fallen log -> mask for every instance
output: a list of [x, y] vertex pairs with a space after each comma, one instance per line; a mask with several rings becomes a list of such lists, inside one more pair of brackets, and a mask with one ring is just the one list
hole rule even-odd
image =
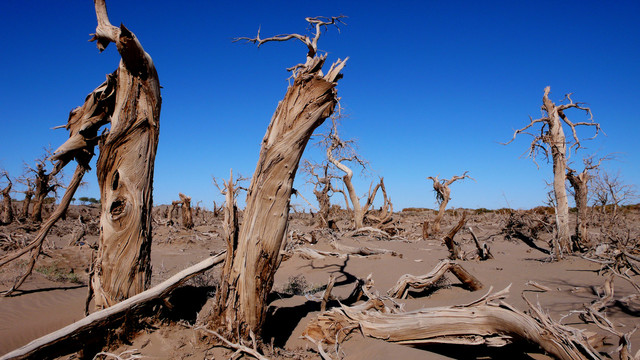
[[392, 256], [398, 256], [402, 259], [402, 254], [398, 254], [397, 252], [390, 250], [386, 249], [363, 247], [354, 247], [338, 243], [337, 241], [331, 241], [330, 244], [335, 250], [341, 251], [347, 253], [347, 254], [364, 256], [379, 255], [388, 254]]
[[[502, 302], [494, 303], [495, 295], [467, 305], [420, 309], [416, 311], [395, 313], [381, 305], [381, 299], [371, 299], [365, 303], [354, 307], [342, 306], [323, 313], [309, 323], [302, 335], [319, 342], [332, 343], [343, 341], [351, 331], [356, 330], [366, 336], [406, 345], [441, 344], [453, 344], [502, 346], [515, 341], [524, 341], [539, 345], [543, 350], [559, 359], [565, 360], [588, 359], [601, 359], [582, 333], [575, 329], [555, 323], [549, 318], [534, 318]], [[547, 316], [538, 311], [533, 311], [537, 316]]]
[[403, 275], [394, 286], [387, 292], [389, 296], [396, 298], [405, 299], [408, 295], [410, 289], [422, 289], [435, 285], [449, 270], [453, 274], [463, 283], [465, 287], [471, 291], [480, 290], [483, 286], [481, 282], [455, 262], [450, 260], [441, 260], [432, 271], [424, 275], [418, 276], [407, 274]]
[[153, 301], [165, 298], [187, 280], [207, 270], [224, 261], [225, 257], [225, 250], [180, 272], [156, 286], [110, 307], [96, 312], [70, 325], [37, 339], [22, 347], [2, 356], [0, 360], [36, 358], [53, 358], [83, 349], [86, 341], [95, 336], [95, 332], [102, 331], [116, 322], [123, 319], [126, 315], [132, 311], [138, 310]]

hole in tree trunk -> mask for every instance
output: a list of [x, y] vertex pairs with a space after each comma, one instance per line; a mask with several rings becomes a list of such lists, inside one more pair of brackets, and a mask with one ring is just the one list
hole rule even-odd
[[126, 206], [126, 200], [121, 198], [116, 198], [112, 203], [109, 211], [112, 216], [112, 217], [116, 218], [124, 213]]
[[119, 182], [119, 172], [116, 170], [113, 176], [112, 186], [112, 190], [117, 190]]

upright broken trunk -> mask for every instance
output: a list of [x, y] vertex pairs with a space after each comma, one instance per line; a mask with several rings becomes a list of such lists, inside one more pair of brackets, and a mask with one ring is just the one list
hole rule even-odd
[[[294, 71], [294, 80], [276, 109], [262, 142], [259, 159], [247, 195], [246, 206], [237, 243], [228, 255], [222, 275], [222, 282], [216, 296], [215, 306], [209, 326], [217, 329], [230, 339], [248, 338], [251, 333], [259, 334], [266, 315], [267, 296], [271, 290], [279, 261], [279, 252], [285, 243], [288, 221], [289, 205], [293, 182], [301, 156], [312, 133], [332, 113], [337, 101], [335, 86], [345, 62], [339, 60], [326, 75], [322, 75], [321, 69], [326, 57], [315, 55], [315, 43], [310, 42], [310, 49], [306, 64], [297, 66]], [[318, 37], [320, 33], [320, 24], [328, 24], [312, 18], [306, 20], [316, 25]], [[256, 38], [253, 42], [269, 41]]]
[[22, 206], [22, 209], [20, 217], [21, 219], [25, 219], [27, 218], [29, 214], [29, 210], [32, 198], [34, 195], [34, 191], [30, 188], [28, 188], [24, 193], [24, 198]]
[[575, 247], [581, 251], [586, 251], [592, 246], [588, 235], [587, 225], [588, 219], [588, 183], [590, 179], [590, 175], [586, 169], [578, 175], [573, 170], [569, 169], [567, 173], [567, 177], [574, 191], [574, 196], [577, 212], [576, 222]]
[[46, 174], [46, 170], [42, 164], [38, 164], [37, 167], [35, 182], [34, 207], [31, 216], [31, 220], [35, 222], [42, 222], [42, 210], [44, 203], [45, 198], [50, 191], [49, 183], [50, 179], [50, 174]]
[[117, 70], [108, 77], [115, 89], [115, 101], [110, 120], [111, 130], [99, 143], [100, 152], [97, 163], [98, 182], [101, 190], [101, 230], [98, 253], [94, 264], [91, 286], [95, 299], [95, 305], [98, 309], [108, 307], [146, 289], [150, 283], [151, 275], [150, 251], [152, 236], [151, 228], [152, 186], [154, 163], [158, 140], [161, 98], [158, 77], [151, 58], [144, 50], [134, 34], [122, 25], [118, 28], [109, 23], [104, 0], [95, 0], [98, 22], [95, 37], [101, 50], [111, 42], [115, 42], [122, 59]]
[[5, 174], [6, 179], [7, 177], [8, 182], [7, 186], [2, 190], [1, 189], [0, 194], [3, 198], [3, 205], [2, 220], [1, 218], [2, 224], [10, 224], [14, 218], [12, 204], [12, 200], [10, 194], [12, 186], [12, 183], [7, 174]]
[[194, 225], [192, 213], [192, 209], [190, 205], [191, 201], [191, 197], [189, 197], [179, 192], [179, 196], [181, 200], [182, 223], [184, 227], [188, 229], [193, 229]]

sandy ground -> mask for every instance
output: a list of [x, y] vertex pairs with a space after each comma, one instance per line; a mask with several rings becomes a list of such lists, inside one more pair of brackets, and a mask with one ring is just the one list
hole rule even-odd
[[[298, 245], [320, 250], [335, 251], [328, 245], [333, 238], [345, 245], [393, 250], [400, 255], [351, 256], [344, 260], [332, 258], [308, 260], [296, 255], [282, 262], [275, 276], [274, 290], [263, 335], [267, 343], [272, 339], [275, 348], [269, 355], [274, 358], [318, 358], [314, 345], [299, 337], [309, 320], [319, 315], [320, 305], [302, 295], [287, 294], [294, 284], [304, 292], [321, 289], [331, 274], [337, 277], [333, 295], [344, 298], [353, 290], [356, 278], [366, 278], [370, 273], [375, 282], [375, 290], [384, 295], [403, 274], [421, 275], [430, 272], [440, 260], [447, 258], [448, 253], [439, 236], [424, 241], [421, 236], [423, 219], [432, 218], [432, 212], [416, 212], [396, 213], [400, 235], [389, 241], [370, 236], [345, 236], [348, 220], [337, 221], [342, 232], [316, 232], [318, 243]], [[510, 295], [506, 302], [521, 310], [527, 309], [523, 296], [542, 307], [554, 319], [573, 327], [606, 334], [591, 324], [586, 324], [574, 313], [598, 299], [593, 290], [604, 283], [605, 277], [599, 274], [600, 265], [578, 257], [572, 257], [560, 262], [550, 262], [548, 256], [518, 241], [506, 240], [502, 232], [505, 217], [494, 214], [472, 214], [467, 223], [483, 241], [488, 243], [496, 259], [460, 261], [461, 265], [484, 284], [484, 289], [474, 292], [465, 290], [452, 275], [436, 289], [428, 293], [413, 293], [411, 299], [401, 300], [406, 310], [468, 303], [484, 295], [489, 289], [500, 290], [510, 285]], [[97, 229], [88, 232], [80, 245], [67, 245], [78, 214], [95, 214], [95, 210], [75, 207], [65, 222], [56, 226], [34, 273], [16, 296], [0, 299], [0, 355], [83, 317], [87, 278], [86, 272], [91, 256], [91, 248], [97, 241]], [[223, 248], [220, 219], [205, 214], [196, 218], [196, 227], [191, 230], [154, 224], [154, 242], [152, 250], [153, 275], [152, 286]], [[195, 359], [229, 357], [229, 351], [210, 345], [199, 332], [189, 327], [189, 320], [178, 322], [165, 320], [137, 333], [129, 344], [114, 347], [109, 350], [116, 354], [133, 349], [149, 359]], [[431, 358], [477, 359], [482, 358], [546, 358], [538, 350], [520, 345], [496, 350], [487, 348], [456, 346], [432, 346], [419, 349], [385, 342], [353, 334], [340, 348], [346, 359]], [[605, 313], [621, 332], [629, 332], [639, 323], [637, 314], [627, 314], [618, 307], [609, 307]], [[314, 230], [313, 221], [308, 214], [294, 215], [290, 229], [299, 234], [308, 234]], [[20, 268], [26, 266], [22, 261], [0, 270], [0, 290], [7, 289]], [[214, 269], [191, 282], [193, 286], [216, 286], [220, 269]], [[633, 294], [636, 290], [627, 282], [617, 277], [614, 281], [616, 299]], [[463, 230], [455, 237], [465, 252], [472, 253], [475, 249], [469, 231]], [[606, 344], [598, 350], [611, 352], [618, 339], [609, 334]], [[446, 232], [459, 218], [451, 214], [444, 219], [443, 228]], [[640, 346], [640, 331], [630, 337], [634, 354]], [[538, 291], [526, 282], [533, 281], [552, 289], [548, 291]], [[638, 213], [629, 216], [637, 240]], [[20, 234], [19, 228], [5, 227], [0, 230]], [[538, 246], [548, 247], [543, 238]], [[640, 284], [640, 276], [635, 275], [633, 280]]]

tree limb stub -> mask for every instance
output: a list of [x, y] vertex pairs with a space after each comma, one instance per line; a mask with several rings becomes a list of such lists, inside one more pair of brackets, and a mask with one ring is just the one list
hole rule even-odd
[[82, 349], [84, 344], [83, 340], [92, 337], [95, 330], [111, 327], [116, 322], [122, 320], [125, 314], [131, 311], [135, 311], [156, 300], [165, 298], [189, 279], [223, 262], [225, 257], [225, 251], [204, 260], [199, 263], [179, 272], [175, 275], [154, 287], [110, 307], [96, 312], [76, 322], [33, 341], [26, 345], [2, 356], [0, 360], [51, 357], [70, 353]]

